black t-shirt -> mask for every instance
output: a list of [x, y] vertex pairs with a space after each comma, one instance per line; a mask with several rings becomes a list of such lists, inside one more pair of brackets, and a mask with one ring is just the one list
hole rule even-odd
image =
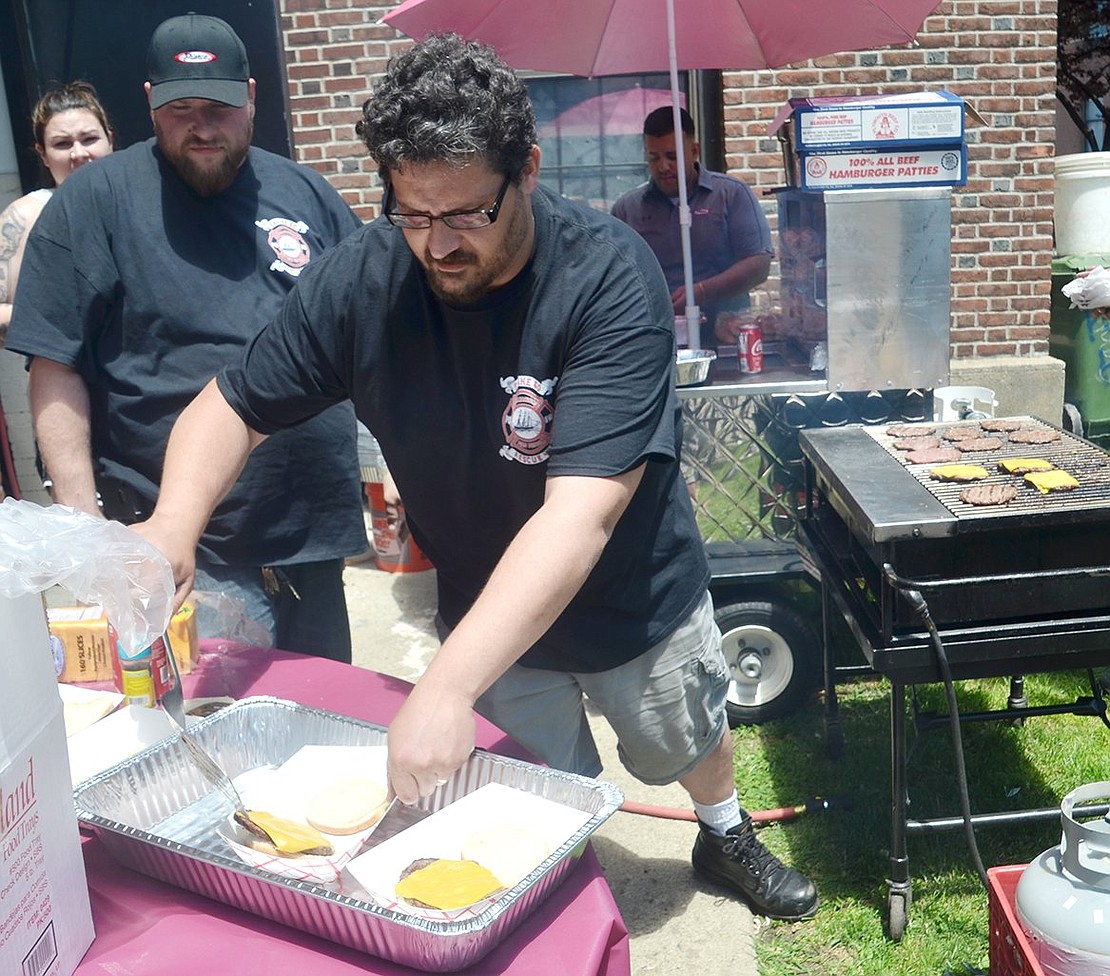
[[[189, 189], [150, 139], [78, 170], [63, 183], [37, 221], [27, 245], [8, 346], [15, 351], [56, 361], [79, 371], [90, 392], [93, 455], [98, 474], [124, 481], [150, 503], [156, 497], [166, 442], [178, 414], [223, 365], [239, 357], [244, 346], [274, 316], [302, 271], [356, 228], [360, 221], [319, 173], [253, 147], [231, 188], [205, 199]], [[253, 453], [242, 476], [213, 516], [201, 541], [201, 553], [220, 563], [256, 565], [336, 558], [365, 548], [353, 411], [345, 403], [270, 439]]]
[[401, 232], [380, 218], [349, 238], [306, 273], [278, 317], [253, 343], [245, 360], [220, 374], [219, 385], [237, 411], [258, 431], [281, 429], [349, 395], [361, 420], [375, 433], [401, 495], [414, 537], [438, 569], [439, 611], [452, 627], [467, 611], [511, 540], [543, 502], [546, 477], [562, 475], [615, 476], [648, 461], [644, 478], [593, 572], [567, 609], [520, 663], [559, 670], [603, 671], [638, 656], [674, 630], [692, 611], [709, 582], [708, 567], [686, 488], [679, 475], [680, 411], [673, 384], [673, 314], [665, 282], [652, 252], [634, 231], [605, 214], [572, 204], [541, 188], [534, 196], [536, 247], [532, 260], [516, 278], [473, 309], [450, 308], [434, 297]]

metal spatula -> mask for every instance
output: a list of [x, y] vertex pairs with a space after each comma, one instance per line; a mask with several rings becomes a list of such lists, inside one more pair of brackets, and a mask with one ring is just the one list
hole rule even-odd
[[210, 757], [187, 730], [182, 685], [176, 659], [167, 633], [163, 637], [167, 658], [173, 677], [173, 686], [165, 690], [160, 699], [161, 706], [178, 730], [179, 736], [186, 747], [194, 763], [209, 781], [231, 802], [237, 814], [249, 820], [249, 814], [231, 779], [218, 763]]

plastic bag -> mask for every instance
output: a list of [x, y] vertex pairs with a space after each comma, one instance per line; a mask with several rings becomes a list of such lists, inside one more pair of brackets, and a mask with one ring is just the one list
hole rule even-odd
[[1110, 271], [1097, 265], [1086, 274], [1075, 278], [1062, 287], [1062, 293], [1071, 301], [1070, 308], [1091, 309], [1110, 308]]
[[0, 597], [13, 598], [63, 584], [79, 602], [101, 605], [116, 631], [125, 654], [135, 655], [164, 633], [172, 615], [175, 587], [169, 562], [155, 547], [120, 522], [109, 521], [61, 504], [44, 507], [26, 500], [5, 499], [0, 504]]

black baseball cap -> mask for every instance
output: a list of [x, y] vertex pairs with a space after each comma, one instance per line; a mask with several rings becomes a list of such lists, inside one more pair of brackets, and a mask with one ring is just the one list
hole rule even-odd
[[147, 78], [151, 85], [150, 106], [155, 110], [176, 99], [195, 98], [206, 99], [238, 107], [245, 105], [248, 100], [249, 63], [244, 45], [232, 28], [219, 17], [191, 14], [170, 18], [159, 25], [152, 36], [146, 58]]

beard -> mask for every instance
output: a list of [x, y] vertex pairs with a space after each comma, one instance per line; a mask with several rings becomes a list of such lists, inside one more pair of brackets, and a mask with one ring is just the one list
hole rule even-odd
[[520, 260], [520, 252], [526, 241], [529, 229], [530, 207], [524, 206], [515, 209], [500, 243], [495, 251], [486, 259], [464, 247], [457, 249], [443, 260], [468, 265], [467, 271], [441, 275], [434, 260], [425, 252], [423, 263], [429, 287], [438, 298], [456, 307], [470, 307], [476, 305], [494, 289], [494, 283], [514, 264]]
[[[167, 146], [159, 127], [156, 123], [155, 130], [162, 153], [172, 164], [184, 182], [202, 197], [212, 196], [228, 188], [233, 182], [247, 155], [253, 135], [253, 122], [250, 122], [244, 143], [233, 146], [224, 141], [209, 143], [190, 137], [179, 146], [171, 150]], [[216, 145], [224, 150], [222, 154], [213, 158], [200, 160], [189, 151], [193, 146]]]

